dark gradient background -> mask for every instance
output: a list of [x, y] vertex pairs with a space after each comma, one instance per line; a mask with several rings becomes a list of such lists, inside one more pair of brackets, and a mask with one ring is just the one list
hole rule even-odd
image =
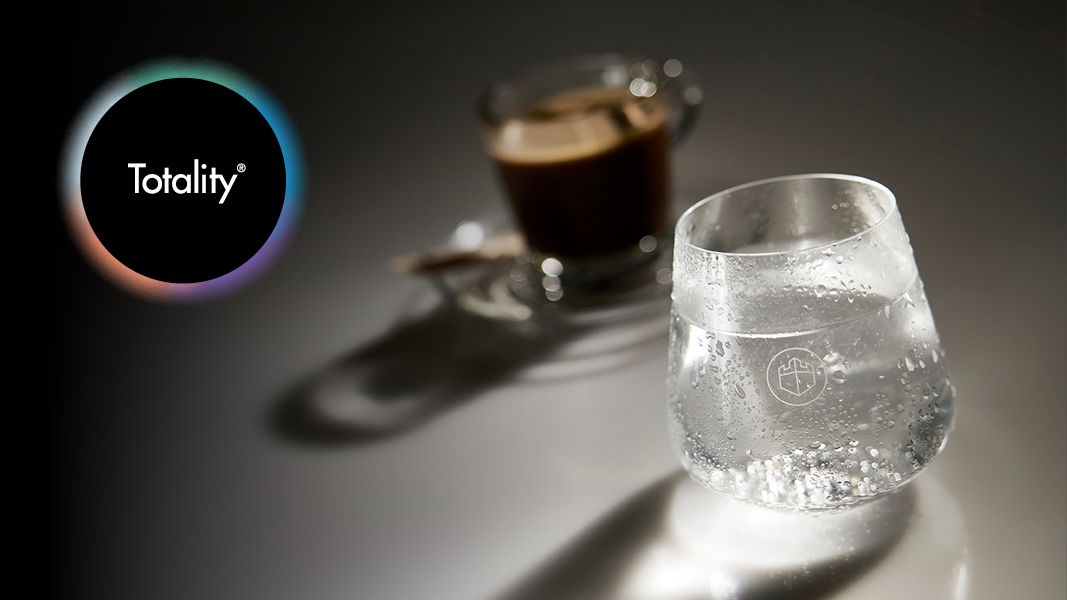
[[[726, 187], [766, 177], [807, 172], [838, 172], [872, 177], [896, 192], [959, 392], [959, 422], [945, 453], [929, 471], [960, 505], [967, 528], [972, 598], [1063, 598], [1065, 593], [1067, 301], [1064, 12], [1063, 2], [1034, 0], [811, 1], [796, 2], [387, 3], [341, 9], [321, 3], [191, 4], [105, 8], [85, 6], [66, 12], [55, 63], [54, 156], [76, 110], [99, 83], [143, 60], [174, 55], [222, 59], [267, 86], [287, 108], [303, 139], [307, 168], [306, 213], [287, 252], [266, 275], [229, 299], [192, 307], [151, 304], [127, 295], [100, 278], [73, 248], [54, 205], [50, 210], [52, 294], [48, 419], [51, 584], [62, 598], [122, 600], [221, 599], [484, 598], [507, 588], [606, 511], [677, 466], [667, 446], [664, 400], [665, 339], [625, 370], [529, 382], [483, 353], [465, 351], [447, 340], [481, 330], [449, 321], [395, 336], [401, 315], [433, 299], [428, 285], [389, 272], [389, 258], [440, 241], [463, 219], [504, 208], [493, 173], [481, 150], [472, 102], [488, 82], [538, 61], [586, 52], [631, 51], [680, 60], [701, 78], [706, 92], [701, 121], [675, 157], [675, 200], [679, 209]], [[403, 435], [366, 444], [285, 434], [271, 420], [289, 389], [361, 348], [385, 352], [426, 343], [391, 390], [415, 395], [432, 387], [455, 406]], [[462, 369], [495, 373], [490, 378], [460, 377]]]

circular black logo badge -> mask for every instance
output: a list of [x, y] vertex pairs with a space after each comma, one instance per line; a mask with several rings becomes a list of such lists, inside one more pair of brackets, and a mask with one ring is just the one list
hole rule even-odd
[[163, 283], [195, 283], [215, 279], [236, 270], [260, 251], [278, 224], [286, 197], [286, 166], [281, 146], [270, 124], [257, 108], [238, 93], [217, 83], [197, 78], [169, 78], [138, 87], [119, 99], [100, 119], [85, 146], [80, 173], [81, 195], [86, 219], [104, 248], [119, 262], [139, 274]]

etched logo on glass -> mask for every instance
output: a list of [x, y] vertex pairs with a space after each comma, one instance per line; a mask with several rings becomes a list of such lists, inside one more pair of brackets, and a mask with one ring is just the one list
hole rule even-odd
[[821, 359], [809, 350], [798, 348], [790, 348], [777, 353], [767, 366], [767, 382], [772, 393], [779, 401], [792, 406], [802, 406], [815, 401], [823, 394], [826, 384], [826, 370]]

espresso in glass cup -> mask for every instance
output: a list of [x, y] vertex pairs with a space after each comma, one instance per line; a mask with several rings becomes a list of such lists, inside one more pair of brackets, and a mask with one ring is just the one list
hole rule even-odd
[[603, 290], [607, 295], [657, 259], [671, 235], [671, 148], [691, 126], [702, 95], [677, 60], [664, 63], [628, 55], [601, 55], [566, 60], [541, 66], [510, 80], [492, 85], [478, 102], [485, 147], [496, 168], [517, 223], [529, 246], [534, 278], [549, 277], [543, 288], [549, 300], [556, 301], [568, 291]]

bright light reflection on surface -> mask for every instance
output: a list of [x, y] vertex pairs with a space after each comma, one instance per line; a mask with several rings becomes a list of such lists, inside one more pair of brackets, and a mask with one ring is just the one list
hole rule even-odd
[[541, 265], [542, 271], [547, 275], [557, 277], [563, 273], [563, 266], [560, 261], [554, 258], [546, 258]]
[[618, 67], [606, 69], [602, 76], [602, 80], [605, 85], [611, 88], [623, 87], [625, 85], [628, 78], [626, 68]]
[[481, 245], [485, 238], [485, 230], [481, 223], [474, 221], [466, 221], [457, 227], [453, 235], [453, 241], [454, 245], [463, 250], [471, 250], [476, 248]]
[[670, 519], [678, 536], [720, 566], [741, 566], [750, 570], [777, 570], [795, 568], [799, 565], [847, 561], [875, 549], [889, 546], [906, 530], [913, 503], [909, 494], [902, 494], [835, 513], [820, 515], [792, 511], [772, 510], [734, 500], [725, 495], [705, 490], [697, 486], [683, 486], [678, 489]]
[[966, 563], [962, 563], [959, 568], [955, 588], [955, 600], [965, 600], [968, 598], [969, 586], [969, 582], [968, 571]]
[[738, 581], [718, 571], [715, 571], [709, 574], [709, 586], [711, 594], [714, 598], [729, 599], [736, 598], [736, 593], [738, 585]]
[[666, 75], [670, 77], [676, 77], [681, 74], [683, 67], [681, 62], [676, 59], [670, 59], [664, 63], [663, 70]]
[[718, 590], [734, 591], [736, 583], [717, 571], [705, 576], [701, 559], [677, 546], [658, 546], [650, 549], [637, 560], [637, 567], [629, 575], [624, 586], [629, 598], [640, 598], [646, 600], [664, 600], [682, 598], [705, 598], [710, 590], [715, 598], [719, 598]]
[[965, 600], [968, 594], [966, 534], [961, 511], [943, 486], [928, 475], [884, 498], [844, 510], [827, 512], [784, 511], [755, 506], [703, 488], [681, 472], [641, 492], [551, 561], [559, 569], [545, 568], [502, 600], [540, 600], [544, 598], [589, 598], [624, 600], [732, 600], [759, 598], [951, 598]]
[[655, 83], [639, 78], [632, 80], [630, 86], [630, 90], [633, 95], [639, 97], [651, 97], [656, 93], [657, 87]]

